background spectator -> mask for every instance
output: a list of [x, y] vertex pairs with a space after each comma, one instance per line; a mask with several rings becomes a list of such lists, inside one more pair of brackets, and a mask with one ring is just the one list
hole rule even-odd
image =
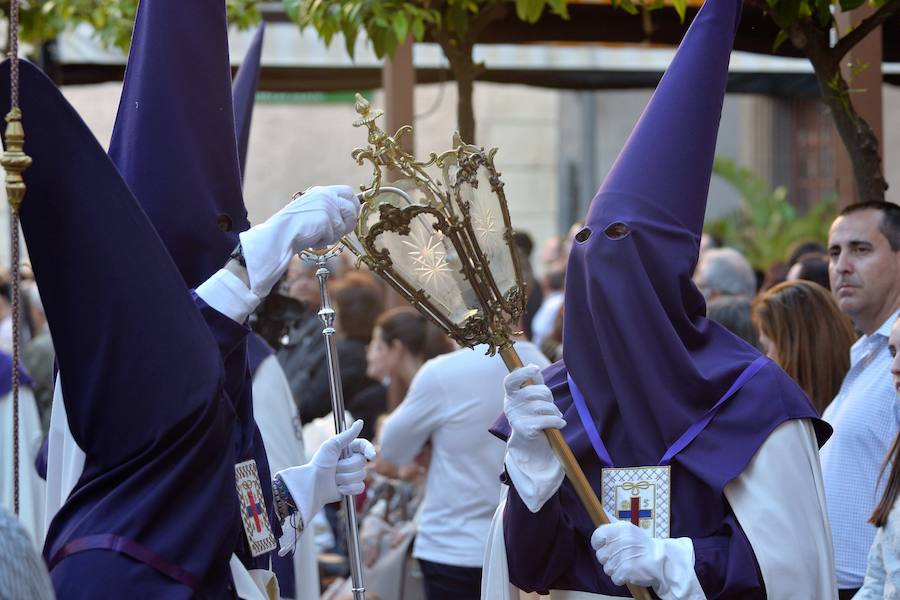
[[[504, 392], [503, 379], [507, 372], [500, 355], [487, 356], [485, 344], [472, 349], [464, 348], [428, 361], [417, 374], [404, 401], [385, 421], [381, 434], [381, 459], [399, 465], [412, 465], [425, 445], [430, 442], [432, 452], [414, 552], [422, 567], [427, 596], [431, 600], [479, 600], [481, 596], [481, 574], [485, 547], [493, 514], [499, 502], [501, 489], [499, 474], [503, 472], [504, 444], [487, 431], [503, 409]], [[524, 362], [546, 367], [547, 361], [531, 342], [517, 342], [516, 347]]]
[[821, 242], [814, 240], [800, 240], [790, 246], [787, 259], [787, 266], [791, 267], [805, 257], [817, 255], [826, 255], [827, 251]]
[[52, 402], [54, 382], [53, 378], [54, 352], [52, 340], [41, 300], [36, 285], [31, 284], [23, 288], [23, 294], [27, 296], [30, 324], [34, 335], [23, 351], [22, 360], [26, 369], [32, 378], [32, 388], [40, 416], [43, 434], [47, 433], [49, 427], [50, 413]]
[[[870, 523], [878, 527], [873, 544], [869, 552], [867, 569], [863, 586], [855, 598], [859, 600], [887, 600], [897, 597], [900, 580], [900, 504], [897, 500], [900, 495], [900, 434], [897, 435], [887, 455], [881, 469], [880, 478], [889, 470], [889, 474], [884, 492], [870, 519]], [[900, 321], [894, 321], [889, 338], [889, 351], [892, 358], [890, 369], [895, 389], [900, 389]], [[894, 408], [895, 415], [900, 411], [900, 405], [895, 399]]]
[[563, 304], [564, 298], [565, 274], [565, 264], [556, 265], [545, 274], [544, 281], [545, 293], [543, 302], [533, 319], [531, 340], [540, 347], [545, 338], [550, 335], [553, 331], [557, 316]]
[[694, 274], [694, 281], [708, 301], [720, 296], [726, 295], [752, 297], [757, 293], [757, 280], [753, 268], [744, 256], [734, 248], [713, 248], [706, 251], [699, 261]]
[[3, 508], [0, 508], [0, 598], [7, 600], [51, 600], [55, 597], [44, 562], [35, 548], [32, 540], [19, 523], [15, 515]]
[[[456, 345], [434, 324], [412, 307], [397, 307], [384, 312], [377, 319], [367, 353], [367, 373], [371, 378], [381, 381], [389, 380], [399, 394], [400, 399], [405, 397], [413, 378], [425, 361], [454, 350]], [[388, 406], [390, 412], [395, 406]]]
[[812, 281], [820, 285], [825, 289], [830, 290], [830, 284], [828, 272], [828, 264], [827, 255], [823, 253], [821, 254], [808, 254], [804, 255], [794, 263], [788, 271], [786, 277], [786, 281], [801, 280], [805, 280]]
[[900, 207], [886, 202], [853, 204], [844, 209], [832, 225], [829, 234], [830, 279], [832, 292], [842, 312], [848, 315], [863, 335], [851, 348], [851, 366], [838, 394], [822, 416], [834, 429], [833, 435], [820, 451], [824, 485], [835, 550], [835, 564], [840, 598], [851, 598], [862, 584], [866, 568], [866, 557], [875, 535], [875, 528], [867, 521], [881, 492], [877, 471], [898, 432], [898, 419], [893, 409], [897, 392], [885, 374], [889, 369], [888, 335], [900, 308]]
[[707, 303], [707, 317], [719, 323], [734, 334], [755, 347], [759, 347], [759, 341], [757, 331], [751, 319], [751, 299], [744, 296], [719, 296]]
[[850, 366], [850, 349], [857, 337], [851, 322], [839, 309], [836, 303], [826, 290], [814, 282], [800, 280], [784, 282], [762, 293], [753, 304], [753, 320], [759, 332], [760, 344], [764, 352], [784, 369], [803, 389], [821, 415], [837, 394]]
[[543, 302], [543, 292], [535, 277], [530, 258], [534, 247], [533, 241], [530, 235], [523, 231], [516, 231], [513, 235], [514, 243], [519, 253], [519, 260], [523, 278], [527, 287], [528, 296], [525, 311], [522, 316], [522, 323], [525, 334], [530, 340], [532, 336], [532, 320]]

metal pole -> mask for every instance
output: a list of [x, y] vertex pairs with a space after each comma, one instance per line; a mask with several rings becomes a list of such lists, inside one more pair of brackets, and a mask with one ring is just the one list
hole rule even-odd
[[[316, 275], [318, 279], [320, 288], [321, 309], [318, 314], [324, 325], [323, 334], [325, 340], [329, 379], [329, 385], [336, 433], [341, 433], [347, 429], [337, 350], [334, 337], [335, 333], [334, 325], [335, 311], [331, 305], [326, 285], [329, 274], [326, 261], [340, 251], [336, 250], [319, 254], [311, 252], [303, 254], [306, 260], [311, 260], [314, 256], [317, 267]], [[348, 530], [348, 548], [353, 596], [354, 600], [365, 600], [365, 588], [363, 580], [363, 571], [358, 533], [358, 522], [354, 496], [343, 496], [343, 502], [347, 514]], [[348, 458], [351, 452], [346, 447], [342, 452], [342, 458]]]

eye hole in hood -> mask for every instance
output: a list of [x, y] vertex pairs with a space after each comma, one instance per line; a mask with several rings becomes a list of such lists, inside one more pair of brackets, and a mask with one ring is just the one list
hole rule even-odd
[[574, 238], [577, 243], [583, 243], [587, 241], [590, 237], [592, 233], [591, 229], [589, 227], [585, 227], [576, 234]]
[[614, 222], [607, 227], [604, 232], [607, 237], [612, 240], [617, 240], [625, 237], [632, 231], [627, 225], [621, 222]]

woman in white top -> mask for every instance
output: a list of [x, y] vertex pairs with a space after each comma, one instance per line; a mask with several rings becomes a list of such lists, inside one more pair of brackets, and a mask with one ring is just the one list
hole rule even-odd
[[[891, 468], [885, 491], [870, 520], [878, 529], [872, 546], [869, 553], [867, 570], [863, 586], [854, 598], [858, 600], [879, 600], [900, 597], [900, 504], [897, 500], [900, 495], [900, 433], [888, 453], [883, 469]], [[892, 358], [891, 371], [895, 388], [900, 392], [900, 324], [900, 319], [893, 324], [889, 338], [888, 347]], [[900, 420], [900, 405], [895, 401], [895, 413]]]

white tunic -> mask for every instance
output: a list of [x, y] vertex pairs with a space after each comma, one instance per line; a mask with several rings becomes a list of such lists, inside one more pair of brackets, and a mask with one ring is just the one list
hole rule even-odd
[[[791, 420], [780, 425], [765, 441], [742, 474], [726, 486], [724, 493], [754, 551], [770, 600], [837, 600], [837, 589], [831, 533], [825, 510], [824, 492], [815, 434], [809, 420]], [[485, 556], [485, 568], [482, 581], [482, 600], [512, 600], [518, 598], [518, 591], [509, 581], [502, 520], [505, 497], [495, 514]], [[608, 596], [579, 592], [560, 592], [551, 590], [551, 600], [598, 600]]]
[[[42, 547], [44, 538], [44, 502], [45, 484], [36, 472], [35, 459], [40, 448], [43, 436], [39, 415], [34, 397], [31, 390], [20, 386], [19, 398], [19, 521], [35, 543], [38, 550]], [[3, 458], [0, 476], [0, 505], [12, 512], [14, 508], [13, 427], [13, 401], [11, 391], [0, 398], [0, 454]]]
[[[305, 464], [307, 460], [301, 435], [299, 415], [285, 374], [274, 355], [268, 357], [259, 365], [253, 378], [253, 405], [254, 417], [259, 428], [272, 474], [287, 468]], [[295, 594], [297, 600], [317, 599], [319, 595], [319, 581], [315, 540], [313, 535], [301, 535], [293, 555]]]

